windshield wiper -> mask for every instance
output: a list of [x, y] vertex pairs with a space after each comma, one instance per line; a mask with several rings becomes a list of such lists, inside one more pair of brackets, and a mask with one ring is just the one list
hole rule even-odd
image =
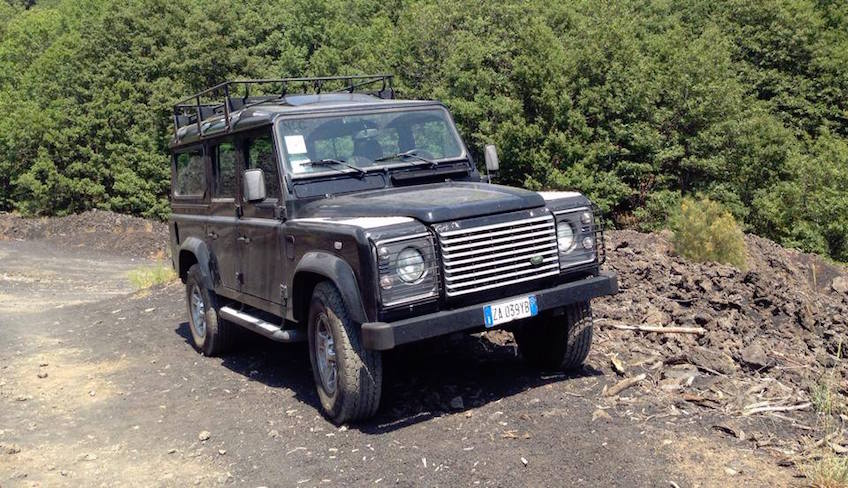
[[302, 166], [331, 166], [335, 165], [342, 166], [352, 169], [356, 172], [359, 177], [364, 177], [367, 173], [366, 171], [354, 165], [350, 164], [343, 160], [333, 159], [320, 159], [322, 160], [309, 161], [301, 163]]
[[432, 160], [416, 154], [417, 149], [411, 149], [411, 150], [400, 152], [390, 155], [381, 157], [373, 160], [376, 162], [380, 162], [392, 160], [411, 158], [428, 163], [431, 168], [436, 168], [438, 165], [438, 163]]

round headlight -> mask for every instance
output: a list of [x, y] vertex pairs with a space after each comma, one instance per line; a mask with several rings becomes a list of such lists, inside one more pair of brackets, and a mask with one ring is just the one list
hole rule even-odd
[[575, 238], [573, 229], [568, 222], [560, 222], [557, 226], [557, 240], [558, 248], [561, 253], [566, 253], [572, 249]]
[[408, 247], [401, 250], [397, 257], [397, 273], [401, 280], [407, 283], [413, 283], [422, 278], [425, 272], [425, 263], [424, 258], [420, 251], [412, 247]]

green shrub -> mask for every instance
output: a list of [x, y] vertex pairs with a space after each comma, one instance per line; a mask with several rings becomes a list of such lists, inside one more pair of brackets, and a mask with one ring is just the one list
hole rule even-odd
[[743, 233], [732, 215], [720, 203], [704, 198], [694, 199], [686, 196], [670, 220], [670, 226], [673, 233], [673, 242], [676, 250], [680, 255], [699, 262], [709, 261], [729, 264], [741, 269], [746, 268], [746, 250]]
[[163, 263], [158, 263], [154, 265], [142, 267], [128, 271], [128, 278], [130, 282], [136, 290], [141, 290], [149, 288], [153, 286], [168, 283], [176, 279], [176, 274], [170, 265]]

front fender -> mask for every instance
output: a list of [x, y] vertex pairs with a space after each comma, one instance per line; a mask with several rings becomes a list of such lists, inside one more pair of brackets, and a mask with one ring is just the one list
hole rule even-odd
[[[299, 280], [298, 275], [302, 276], [306, 274], [319, 275], [333, 282], [341, 294], [351, 318], [359, 324], [367, 321], [365, 310], [362, 300], [358, 283], [354, 271], [348, 263], [336, 255], [320, 251], [313, 251], [304, 255], [297, 265], [293, 277], [293, 292], [294, 304], [307, 303], [310, 297], [298, 296], [307, 292], [302, 285], [298, 287], [298, 283], [302, 284], [311, 282], [311, 280]], [[311, 293], [311, 286], [308, 293]]]
[[196, 237], [189, 237], [182, 242], [176, 259], [180, 277], [184, 282], [187, 273], [190, 266], [196, 262], [199, 266], [203, 283], [209, 290], [214, 290], [214, 283], [213, 276], [210, 265], [210, 252], [205, 242]]

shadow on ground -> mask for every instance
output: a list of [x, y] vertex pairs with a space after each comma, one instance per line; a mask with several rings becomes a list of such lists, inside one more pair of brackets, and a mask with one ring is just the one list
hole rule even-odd
[[[588, 366], [570, 373], [542, 372], [525, 364], [512, 344], [503, 345], [491, 341], [484, 335], [453, 335], [404, 346], [385, 352], [383, 357], [384, 373], [383, 394], [380, 410], [375, 418], [350, 426], [368, 434], [380, 434], [404, 428], [450, 412], [461, 412], [488, 404], [530, 389], [553, 383], [566, 382], [603, 373]], [[313, 382], [306, 343], [281, 344], [244, 331], [234, 352], [223, 357], [222, 366], [269, 387], [291, 389], [299, 400], [320, 412], [320, 405]], [[183, 322], [174, 331], [187, 342], [191, 343], [188, 323]]]

